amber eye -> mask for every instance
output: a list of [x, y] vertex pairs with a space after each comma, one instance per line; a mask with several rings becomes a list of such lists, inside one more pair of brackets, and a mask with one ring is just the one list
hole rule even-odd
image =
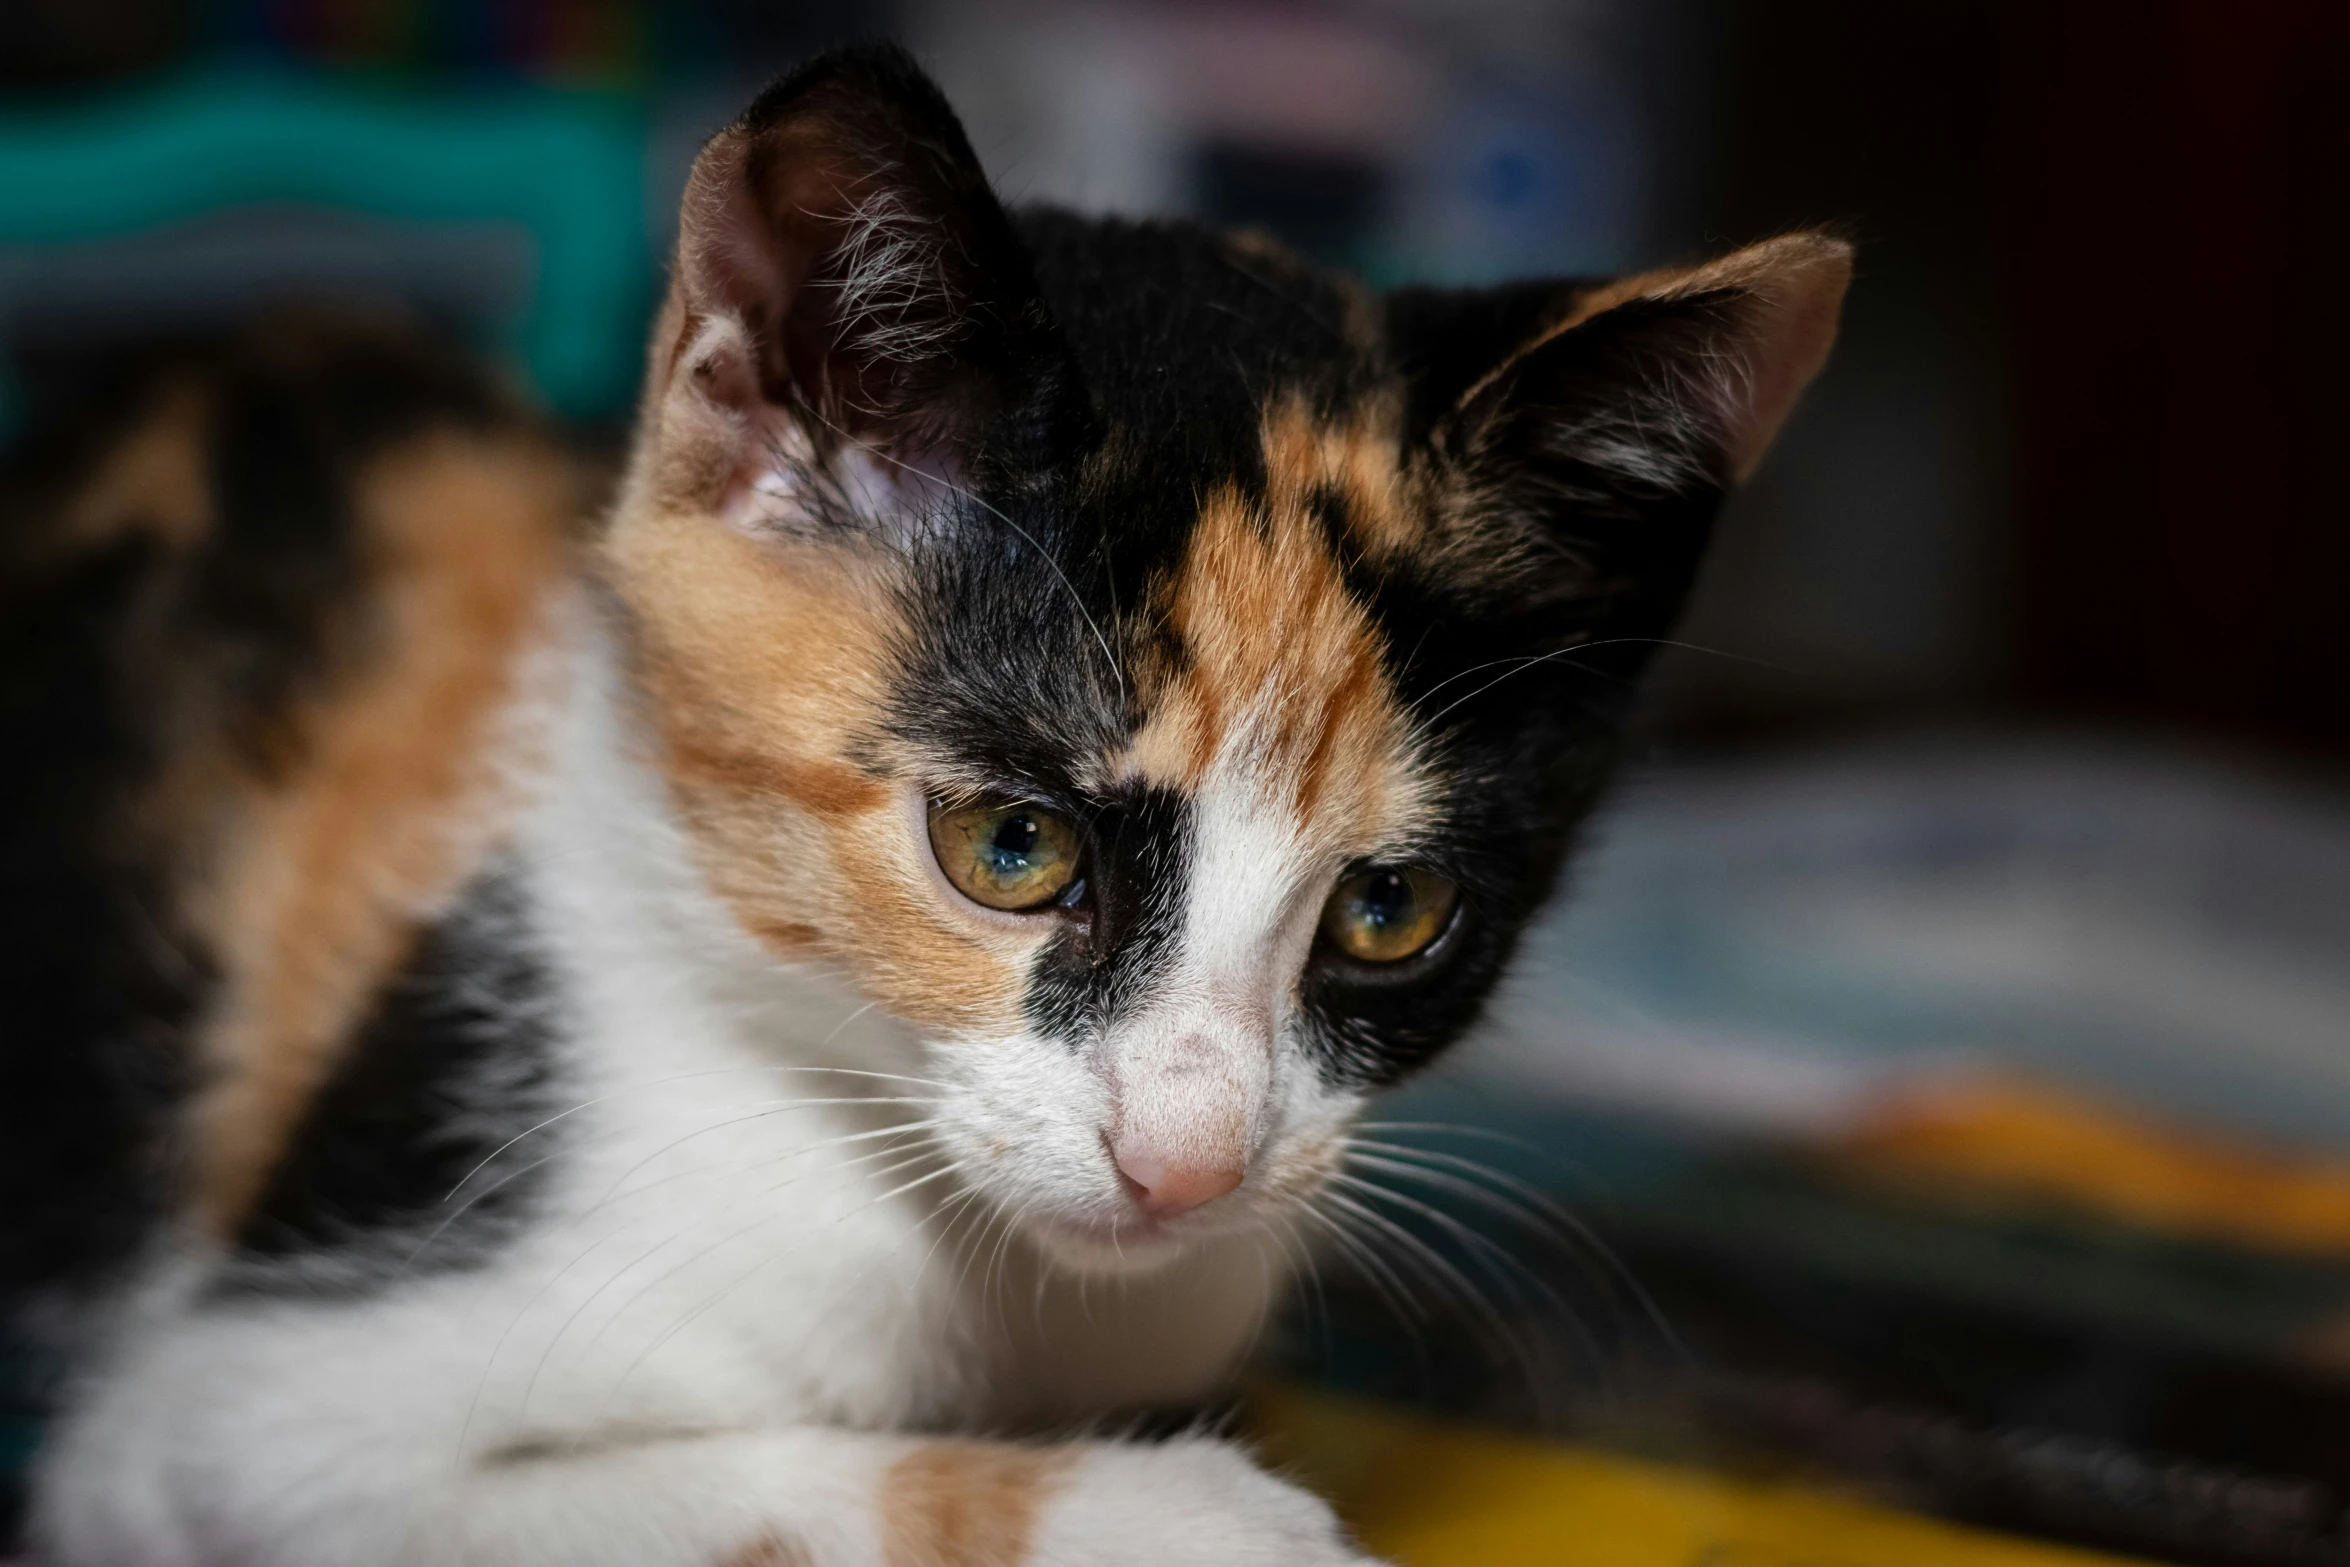
[[1353, 958], [1369, 963], [1391, 963], [1409, 957], [1428, 947], [1445, 930], [1459, 897], [1456, 884], [1439, 874], [1418, 868], [1375, 866], [1348, 875], [1338, 885], [1322, 913], [1321, 930], [1338, 949]]
[[1064, 893], [1076, 878], [1081, 840], [1075, 827], [1063, 816], [1032, 803], [949, 806], [933, 803], [928, 814], [928, 831], [937, 862], [949, 881], [966, 896], [987, 907], [1011, 912], [1039, 909]]

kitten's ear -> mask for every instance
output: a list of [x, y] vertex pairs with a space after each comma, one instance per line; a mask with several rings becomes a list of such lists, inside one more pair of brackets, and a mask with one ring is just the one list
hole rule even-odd
[[[1520, 584], [1540, 599], [1612, 594], [1677, 601], [1702, 549], [1714, 500], [1753, 471], [1832, 345], [1851, 266], [1850, 245], [1829, 235], [1798, 233], [1759, 243], [1702, 266], [1638, 275], [1596, 287], [1520, 285], [1436, 306], [1437, 295], [1391, 301], [1389, 320], [1411, 379], [1416, 431], [1456, 491], [1458, 525], [1482, 534], [1486, 558], [1540, 574], [1547, 558], [1560, 580]], [[1475, 539], [1455, 538], [1463, 556], [1479, 554]]]
[[739, 421], [745, 439], [768, 440], [790, 427], [820, 452], [843, 440], [960, 460], [1011, 402], [1049, 396], [1067, 376], [1059, 337], [1042, 308], [1028, 255], [941, 93], [900, 49], [874, 46], [822, 56], [767, 90], [698, 156], [685, 190], [673, 281], [653, 353], [651, 398], [657, 413], [693, 415], [695, 402]]

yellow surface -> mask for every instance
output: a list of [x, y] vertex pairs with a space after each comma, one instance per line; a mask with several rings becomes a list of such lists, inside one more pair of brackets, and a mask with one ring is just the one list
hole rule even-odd
[[1277, 1387], [1252, 1401], [1265, 1457], [1330, 1499], [1368, 1551], [1408, 1567], [2127, 1567], [2124, 1559], [1970, 1530], [1795, 1486], [1732, 1480], [1692, 1469], [1419, 1421], [1370, 1405]]

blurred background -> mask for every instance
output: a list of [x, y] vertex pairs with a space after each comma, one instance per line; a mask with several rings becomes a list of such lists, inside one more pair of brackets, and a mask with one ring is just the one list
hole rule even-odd
[[1648, 695], [1636, 765], [1490, 1032], [1398, 1110], [1380, 1259], [1339, 1265], [1282, 1348], [1292, 1379], [1521, 1431], [1739, 1470], [1824, 1476], [1898, 1505], [2174, 1561], [2350, 1561], [2350, 514], [2339, 475], [2349, 421], [2350, 8], [2331, 0], [1902, 6], [1835, 0], [874, 1], [7, 0], [0, 21], [0, 430], [101, 342], [216, 320], [290, 292], [394, 297], [504, 358], [588, 444], [611, 446], [626, 418], [677, 190], [696, 147], [768, 78], [827, 41], [897, 36], [940, 77], [1007, 196], [1255, 226], [1381, 283], [1619, 272], [1828, 221], [1858, 240], [1860, 265], [1837, 354], [1756, 482], [1732, 504], [1696, 606]]

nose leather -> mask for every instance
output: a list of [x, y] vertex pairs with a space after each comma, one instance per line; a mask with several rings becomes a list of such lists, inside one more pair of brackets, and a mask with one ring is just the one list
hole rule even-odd
[[1132, 1140], [1122, 1139], [1112, 1147], [1113, 1159], [1139, 1207], [1152, 1218], [1167, 1219], [1192, 1211], [1239, 1187], [1243, 1179], [1243, 1169], [1219, 1164], [1202, 1165], [1163, 1159], [1155, 1150]]

